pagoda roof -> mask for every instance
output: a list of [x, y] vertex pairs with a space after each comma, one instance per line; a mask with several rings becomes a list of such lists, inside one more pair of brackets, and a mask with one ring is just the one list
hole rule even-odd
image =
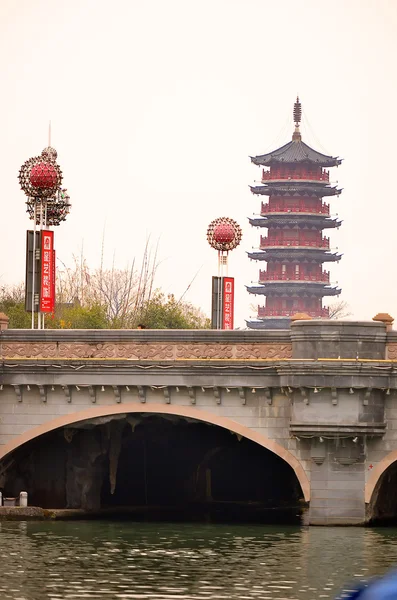
[[323, 154], [315, 150], [303, 142], [299, 139], [294, 139], [281, 147], [266, 154], [250, 157], [252, 162], [257, 165], [266, 166], [270, 166], [277, 163], [294, 163], [307, 162], [312, 163], [326, 167], [337, 166], [343, 161], [337, 157], [334, 157]]
[[295, 283], [290, 281], [288, 282], [270, 282], [257, 286], [246, 286], [248, 292], [255, 295], [263, 295], [267, 296], [284, 294], [291, 295], [296, 294], [322, 297], [339, 295], [341, 293], [341, 289], [329, 286], [323, 283], [311, 282], [297, 282]]
[[260, 195], [265, 195], [269, 196], [274, 195], [287, 195], [292, 196], [296, 194], [301, 195], [305, 194], [320, 197], [338, 195], [343, 191], [335, 186], [330, 186], [326, 184], [321, 184], [314, 182], [313, 184], [306, 182], [299, 183], [295, 181], [292, 183], [285, 183], [276, 182], [278, 183], [267, 182], [266, 184], [258, 186], [249, 186], [253, 194]]
[[274, 248], [263, 251], [247, 252], [249, 258], [253, 260], [264, 261], [284, 260], [287, 261], [300, 261], [327, 262], [335, 262], [340, 260], [342, 256], [341, 254], [331, 253], [326, 250], [315, 248]]
[[323, 216], [319, 215], [296, 214], [290, 213], [284, 214], [270, 214], [270, 213], [264, 217], [248, 218], [251, 225], [257, 227], [271, 227], [278, 226], [283, 227], [306, 226], [318, 229], [333, 228], [339, 227], [341, 225], [341, 221]]

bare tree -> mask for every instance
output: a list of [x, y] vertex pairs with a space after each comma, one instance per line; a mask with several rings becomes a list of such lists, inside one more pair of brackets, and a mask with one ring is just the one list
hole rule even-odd
[[117, 269], [113, 267], [110, 270], [96, 271], [91, 275], [89, 289], [86, 293], [86, 301], [94, 304], [98, 304], [106, 306], [107, 318], [112, 325], [122, 328], [128, 326], [127, 319], [130, 320], [139, 292], [137, 284], [138, 278], [133, 266], [131, 268]]
[[342, 319], [351, 315], [350, 308], [346, 301], [339, 300], [329, 305], [329, 319]]
[[102, 256], [100, 268], [91, 271], [82, 253], [80, 257], [73, 256], [74, 260], [72, 266], [68, 268], [60, 259], [57, 271], [57, 303], [63, 305], [102, 306], [106, 308], [106, 316], [111, 326], [119, 328], [132, 327], [139, 318], [140, 313], [150, 300], [154, 289], [154, 280], [158, 264], [157, 259], [157, 245], [153, 252], [147, 239], [142, 260], [140, 267], [135, 268], [136, 263], [134, 258], [132, 266], [121, 269], [115, 267], [115, 256], [111, 269], [104, 269]]
[[6, 301], [14, 303], [23, 303], [25, 300], [25, 287], [23, 283], [12, 285], [4, 285], [0, 287], [0, 299], [2, 302]]

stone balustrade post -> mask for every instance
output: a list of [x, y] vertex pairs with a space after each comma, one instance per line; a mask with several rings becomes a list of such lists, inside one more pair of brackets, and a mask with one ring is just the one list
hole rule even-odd
[[8, 316], [3, 313], [0, 313], [0, 330], [8, 329], [9, 320]]
[[19, 501], [19, 506], [22, 507], [27, 507], [28, 505], [28, 494], [26, 491], [22, 491], [20, 492]]

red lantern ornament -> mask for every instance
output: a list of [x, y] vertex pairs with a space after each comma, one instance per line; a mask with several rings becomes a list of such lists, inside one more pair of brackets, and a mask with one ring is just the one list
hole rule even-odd
[[61, 185], [63, 176], [60, 168], [56, 161], [57, 154], [55, 149], [49, 147], [44, 149], [41, 156], [29, 158], [21, 167], [18, 176], [21, 188], [28, 197], [36, 202], [46, 198], [55, 198]]
[[56, 169], [52, 163], [46, 162], [41, 162], [34, 165], [31, 170], [29, 177], [31, 185], [35, 188], [45, 188], [43, 189], [55, 188], [57, 187], [58, 179], [58, 174]]
[[207, 239], [210, 246], [219, 251], [223, 252], [227, 252], [237, 247], [240, 243], [242, 236], [242, 232], [241, 228], [236, 221], [228, 217], [220, 217], [211, 222], [207, 230]]
[[229, 243], [233, 241], [235, 237], [235, 231], [232, 225], [228, 223], [221, 223], [214, 228], [213, 237], [216, 242], [221, 243]]

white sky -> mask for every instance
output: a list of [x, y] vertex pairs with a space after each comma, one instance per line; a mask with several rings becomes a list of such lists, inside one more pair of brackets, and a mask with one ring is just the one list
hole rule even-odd
[[250, 163], [249, 155], [258, 155], [289, 141], [292, 133], [292, 106], [298, 92], [303, 105], [303, 140], [321, 151], [345, 158], [342, 166], [330, 172], [345, 192], [332, 201], [332, 212], [344, 220], [340, 231], [329, 230], [332, 246], [345, 254], [339, 265], [329, 263], [332, 281], [338, 282], [355, 318], [367, 319], [384, 310], [397, 318], [397, 285], [395, 278], [397, 208], [395, 199], [397, 90], [397, 0], [201, 0], [195, 3], [190, 0], [0, 0], [0, 157], [2, 185], [1, 283], [17, 282], [24, 279], [25, 232], [30, 225], [17, 179], [20, 164], [47, 146], [48, 121], [52, 120], [52, 139], [73, 205], [69, 219], [56, 230], [57, 256], [69, 264], [73, 254], [80, 254], [81, 244], [91, 269], [99, 265], [102, 233], [106, 226], [106, 262], [110, 266], [115, 252], [117, 266], [123, 267], [141, 256], [147, 234], [160, 239], [158, 286], [179, 297], [199, 270], [186, 298], [210, 312], [211, 275], [217, 272], [217, 254], [206, 243], [206, 228], [211, 220], [222, 215], [234, 218], [243, 228], [242, 245], [230, 255], [229, 274], [236, 277], [236, 326], [245, 327], [244, 319], [256, 314], [249, 306], [262, 298], [248, 295], [244, 285], [257, 280], [260, 263], [250, 262], [245, 252], [259, 245], [260, 230], [250, 228], [246, 217], [259, 212], [261, 198], [250, 193], [248, 186], [260, 177], [260, 169]]

